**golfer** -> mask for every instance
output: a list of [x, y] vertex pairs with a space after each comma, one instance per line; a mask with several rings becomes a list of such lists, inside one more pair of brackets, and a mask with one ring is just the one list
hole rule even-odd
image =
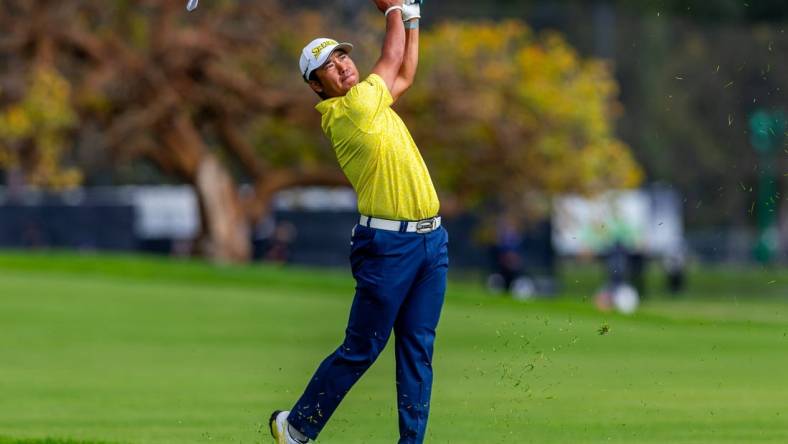
[[352, 231], [350, 260], [353, 274], [357, 284], [343, 343], [322, 362], [301, 397], [290, 411], [275, 411], [270, 418], [271, 433], [279, 444], [305, 443], [316, 439], [346, 394], [378, 357], [393, 330], [395, 337], [397, 402], [399, 417], [400, 443], [423, 443], [430, 405], [433, 343], [446, 288], [448, 238], [438, 216], [439, 202], [427, 168], [407, 128], [390, 106], [412, 85], [418, 63], [419, 5], [402, 5], [402, 0], [372, 0], [386, 17], [386, 34], [381, 55], [369, 76], [362, 80], [350, 55], [352, 45], [323, 38], [314, 40], [304, 48], [300, 62], [301, 75], [322, 100], [315, 108], [322, 114], [322, 128], [331, 141], [340, 165], [358, 195], [359, 221]]

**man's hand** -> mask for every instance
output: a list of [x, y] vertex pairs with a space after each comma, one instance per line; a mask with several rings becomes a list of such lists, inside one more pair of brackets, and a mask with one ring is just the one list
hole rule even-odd
[[380, 11], [384, 13], [392, 6], [402, 6], [404, 0], [373, 0], [373, 2]]
[[405, 0], [405, 2], [403, 5], [403, 21], [407, 22], [414, 19], [421, 19], [420, 8], [420, 3], [413, 0]]

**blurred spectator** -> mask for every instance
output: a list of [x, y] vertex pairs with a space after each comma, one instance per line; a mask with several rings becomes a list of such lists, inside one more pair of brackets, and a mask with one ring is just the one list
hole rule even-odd
[[640, 291], [636, 286], [643, 286], [643, 271], [645, 259], [645, 255], [630, 250], [620, 241], [616, 241], [612, 246], [603, 256], [607, 274], [607, 281], [595, 296], [595, 304], [601, 311], [609, 311], [613, 309], [625, 314], [632, 314], [637, 309], [640, 299]]
[[629, 251], [622, 242], [616, 241], [610, 249], [605, 253], [604, 258], [607, 274], [607, 285], [613, 287], [624, 283], [628, 281], [630, 266]]
[[665, 255], [663, 259], [663, 264], [665, 271], [667, 288], [670, 293], [675, 295], [683, 291], [685, 284], [686, 252], [683, 247], [678, 247]]
[[628, 265], [629, 273], [627, 277], [628, 282], [635, 288], [640, 298], [643, 298], [646, 292], [645, 281], [645, 269], [647, 257], [642, 251], [631, 251], [628, 256]]
[[22, 231], [22, 246], [29, 249], [38, 249], [45, 248], [47, 245], [41, 228], [38, 223], [32, 220], [25, 222], [23, 233]]
[[492, 248], [493, 275], [497, 275], [496, 281], [501, 290], [507, 291], [511, 289], [512, 282], [519, 276], [522, 271], [523, 262], [520, 250], [522, 243], [522, 237], [514, 222], [509, 218], [503, 216], [496, 226], [495, 243]]
[[269, 239], [268, 246], [264, 256], [264, 260], [281, 264], [289, 263], [292, 257], [291, 246], [297, 235], [297, 230], [294, 224], [287, 222], [278, 222], [275, 227]]
[[502, 217], [497, 226], [495, 244], [492, 248], [492, 257], [493, 269], [492, 274], [488, 277], [487, 288], [496, 293], [507, 292], [517, 299], [528, 299], [534, 296], [536, 290], [533, 280], [525, 275], [524, 264], [525, 263], [522, 252], [523, 244], [523, 238], [520, 228], [513, 218], [507, 217]]

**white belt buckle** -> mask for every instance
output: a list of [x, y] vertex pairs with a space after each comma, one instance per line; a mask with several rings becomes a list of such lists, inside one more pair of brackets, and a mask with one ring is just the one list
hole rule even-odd
[[434, 218], [432, 219], [424, 220], [416, 222], [416, 232], [420, 234], [428, 233], [434, 231], [436, 222]]

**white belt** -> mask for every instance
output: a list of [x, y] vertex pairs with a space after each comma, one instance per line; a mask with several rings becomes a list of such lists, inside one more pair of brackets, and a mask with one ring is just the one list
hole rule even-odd
[[418, 221], [397, 221], [368, 217], [361, 214], [359, 224], [361, 225], [376, 229], [380, 229], [389, 231], [406, 232], [414, 232], [423, 234], [431, 232], [437, 229], [441, 226], [441, 217], [438, 216], [431, 218]]

